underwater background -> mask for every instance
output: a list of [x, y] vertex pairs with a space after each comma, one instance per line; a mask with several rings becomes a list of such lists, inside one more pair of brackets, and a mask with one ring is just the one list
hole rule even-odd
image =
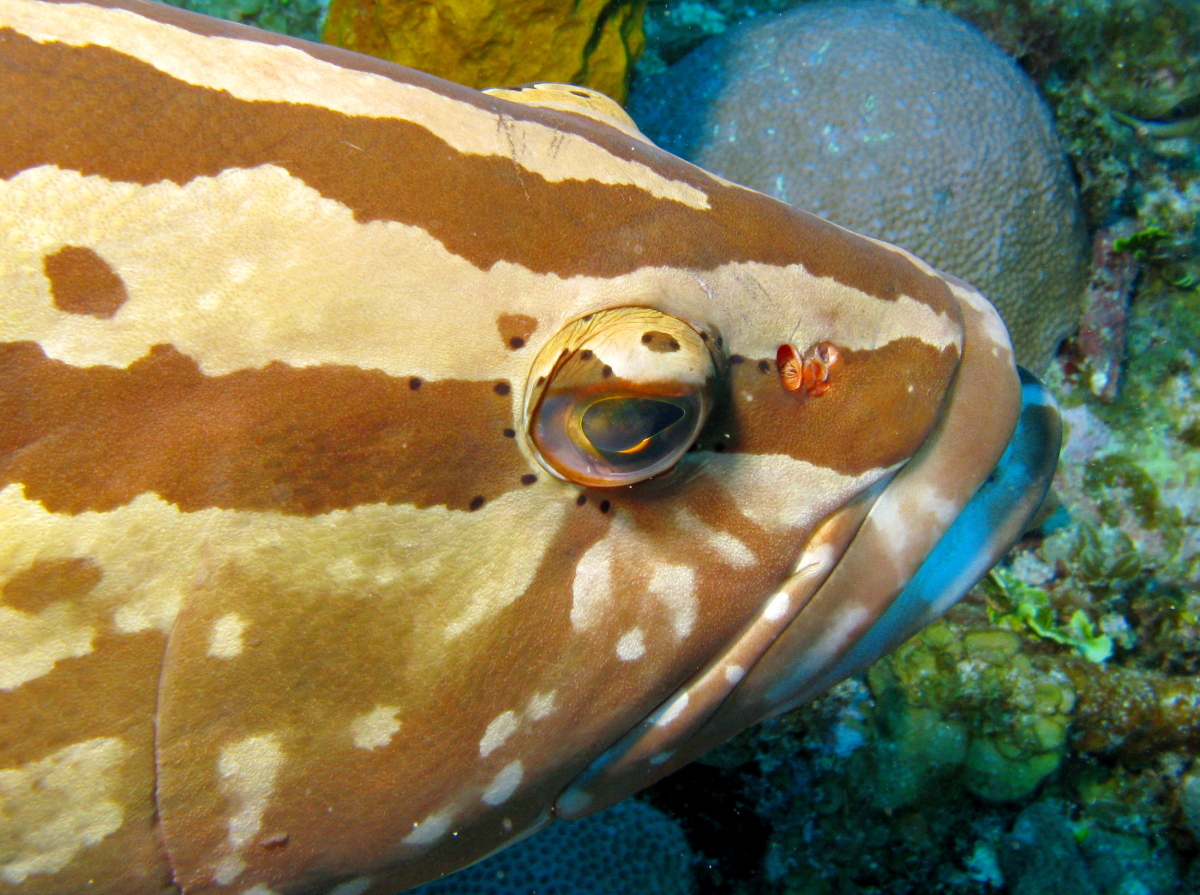
[[335, 0], [332, 9], [318, 0], [182, 0], [185, 8], [380, 55], [480, 88], [552, 79], [587, 84], [622, 100], [651, 139], [711, 170], [873, 236], [889, 239], [980, 286], [1006, 314], [1021, 360], [1048, 383], [1063, 407], [1066, 435], [1054, 490], [1038, 526], [943, 620], [820, 700], [757, 726], [637, 797], [591, 819], [559, 825], [420, 892], [550, 895], [839, 895], [916, 892], [961, 895], [1170, 895], [1200, 890], [1200, 0], [934, 0], [834, 4], [767, 0]]

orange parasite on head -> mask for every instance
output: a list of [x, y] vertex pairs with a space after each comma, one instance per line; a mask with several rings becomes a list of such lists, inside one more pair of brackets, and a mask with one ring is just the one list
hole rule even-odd
[[803, 357], [789, 344], [781, 345], [777, 351], [776, 364], [783, 384], [789, 391], [801, 391], [815, 397], [824, 394], [831, 387], [831, 376], [838, 363], [840, 355], [839, 349], [831, 342], [821, 342], [812, 347]]

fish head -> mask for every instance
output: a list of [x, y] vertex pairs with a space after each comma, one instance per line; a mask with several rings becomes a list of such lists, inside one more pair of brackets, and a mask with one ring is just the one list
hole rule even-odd
[[[64, 803], [31, 784], [19, 806], [56, 844], [52, 856], [25, 846], [7, 873], [55, 893], [102, 878], [113, 892], [153, 891], [167, 874], [184, 891], [392, 893], [461, 868], [551, 822], [600, 809], [763, 717], [809, 698], [894, 644], [962, 593], [1014, 540], [1044, 479], [1054, 427], [1019, 440], [1024, 408], [1049, 406], [1018, 374], [1002, 322], [979, 293], [907, 254], [701, 171], [647, 143], [620, 111], [573, 87], [481, 94], [392, 65], [134, 0], [70, 3], [4, 0], [0, 4], [0, 221], [0, 283], [6, 296], [0, 374], [5, 419], [0, 500], [9, 655], [0, 694], [19, 734], [4, 739], [3, 765], [36, 782], [75, 767]], [[997, 495], [985, 490], [1007, 451], [1038, 472]], [[950, 579], [925, 571], [948, 543]], [[58, 848], [63, 825], [88, 831]]]

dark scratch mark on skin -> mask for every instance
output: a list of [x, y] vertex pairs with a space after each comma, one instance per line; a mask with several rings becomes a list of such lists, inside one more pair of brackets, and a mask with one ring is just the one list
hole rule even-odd
[[519, 155], [514, 133], [515, 121], [510, 115], [500, 112], [497, 119], [498, 134], [502, 136], [509, 148], [509, 156], [513, 164], [515, 177], [520, 186], [527, 201], [529, 200], [529, 191], [523, 175], [523, 170], [519, 160]]
[[553, 137], [549, 149], [549, 155], [554, 158], [557, 158], [563, 145], [565, 145], [567, 135], [559, 128], [555, 127]]

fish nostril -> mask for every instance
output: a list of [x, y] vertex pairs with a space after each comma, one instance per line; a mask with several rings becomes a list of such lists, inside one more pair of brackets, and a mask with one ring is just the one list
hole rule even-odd
[[790, 391], [799, 391], [814, 397], [819, 396], [828, 391], [831, 385], [831, 377], [840, 360], [840, 350], [831, 342], [816, 343], [803, 357], [789, 344], [780, 345], [776, 355], [776, 364], [783, 386]]

